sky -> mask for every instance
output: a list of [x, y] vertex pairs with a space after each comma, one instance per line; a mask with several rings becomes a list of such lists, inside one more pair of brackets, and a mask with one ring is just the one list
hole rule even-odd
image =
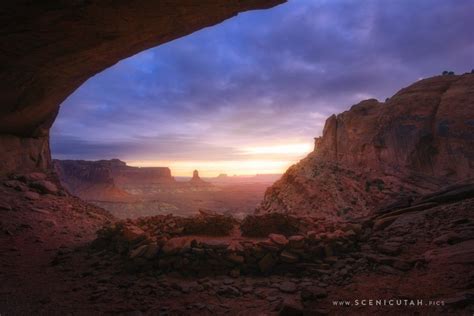
[[214, 176], [221, 173], [234, 174], [280, 173], [313, 150], [313, 138], [321, 135], [325, 120], [330, 115], [344, 111], [364, 99], [376, 98], [382, 101], [404, 87], [420, 79], [440, 74], [444, 69], [464, 73], [474, 68], [474, 37], [473, 0], [292, 0], [270, 10], [251, 11], [171, 42], [142, 52], [118, 63], [91, 78], [64, 101], [52, 130], [51, 145], [54, 158], [92, 160], [118, 158], [133, 166], [169, 166], [175, 176], [189, 175], [197, 168], [203, 176]]

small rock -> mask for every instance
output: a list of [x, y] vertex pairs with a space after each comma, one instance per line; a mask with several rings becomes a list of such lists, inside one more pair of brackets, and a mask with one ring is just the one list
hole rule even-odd
[[381, 230], [385, 229], [387, 227], [393, 223], [398, 217], [399, 216], [389, 216], [391, 217], [386, 217], [375, 221], [373, 227], [374, 231]]
[[271, 241], [278, 245], [282, 246], [286, 246], [288, 244], [288, 240], [284, 235], [278, 234], [271, 234], [267, 237], [269, 237]]
[[280, 258], [283, 262], [290, 263], [295, 263], [299, 261], [299, 257], [296, 255], [286, 250], [285, 250], [280, 253]]
[[43, 209], [37, 208], [31, 208], [31, 211], [42, 214], [47, 215], [51, 214], [50, 213], [49, 211]]
[[38, 193], [30, 191], [28, 191], [24, 193], [25, 198], [26, 198], [30, 200], [37, 200], [41, 197], [40, 196]]
[[284, 292], [285, 293], [294, 293], [297, 291], [297, 287], [295, 283], [289, 281], [285, 281], [285, 282], [280, 283], [278, 287], [280, 291]]
[[43, 221], [45, 224], [45, 225], [51, 228], [54, 227], [58, 226], [57, 225], [56, 221], [48, 219]]
[[229, 275], [233, 278], [238, 278], [240, 275], [240, 269], [235, 268], [237, 269], [232, 269], [229, 273]]
[[396, 275], [400, 274], [400, 272], [389, 266], [386, 265], [382, 265], [378, 267], [378, 269], [379, 271], [385, 274], [389, 274]]
[[266, 300], [270, 302], [274, 302], [282, 298], [276, 295], [270, 295], [266, 297]]
[[210, 239], [212, 240], [207, 240], [201, 244], [206, 248], [218, 250], [222, 249], [226, 249], [228, 248], [230, 244], [228, 241], [219, 239]]
[[288, 238], [289, 246], [290, 248], [294, 248], [299, 249], [304, 247], [304, 243], [305, 239], [304, 236], [299, 235], [295, 235]]
[[273, 252], [277, 252], [280, 250], [280, 246], [270, 241], [260, 241], [259, 243], [258, 241], [258, 246], [259, 246], [264, 249]]
[[285, 299], [283, 303], [278, 315], [281, 316], [302, 316], [303, 314], [303, 307], [301, 303], [300, 302], [293, 299]]
[[245, 262], [245, 258], [243, 256], [231, 253], [227, 257], [228, 260], [234, 263], [241, 264]]
[[47, 177], [47, 175], [43, 173], [39, 172], [33, 172], [29, 174], [25, 177], [29, 180], [27, 181], [32, 181], [45, 180]]
[[436, 245], [440, 245], [448, 243], [448, 244], [452, 244], [461, 239], [459, 235], [453, 232], [449, 232], [440, 236], [433, 240], [433, 241]]
[[206, 251], [205, 249], [193, 247], [192, 249], [191, 247], [191, 252], [198, 255], [203, 255], [207, 252]]
[[359, 234], [362, 233], [363, 228], [361, 224], [352, 223], [348, 223], [344, 228], [344, 231], [347, 231], [352, 230], [355, 234]]
[[225, 285], [231, 285], [235, 283], [235, 282], [234, 280], [229, 278], [226, 278], [221, 282]]
[[301, 297], [303, 301], [305, 301], [319, 299], [327, 297], [328, 294], [326, 290], [320, 287], [316, 286], [311, 286], [306, 288], [301, 291]]
[[132, 225], [128, 225], [123, 228], [122, 232], [122, 236], [126, 241], [131, 242], [138, 241], [136, 240], [141, 239], [145, 237], [145, 233], [143, 230], [136, 226]]
[[381, 245], [377, 246], [377, 249], [381, 252], [388, 255], [398, 255], [401, 251], [401, 244], [396, 242], [388, 242]]
[[230, 297], [237, 297], [241, 295], [240, 291], [235, 287], [233, 286], [222, 286], [217, 289], [216, 293], [221, 296]]
[[0, 202], [0, 210], [7, 211], [11, 211], [12, 209], [12, 207], [6, 203], [1, 201]]
[[227, 249], [230, 252], [239, 252], [244, 251], [244, 249], [242, 245], [239, 242], [235, 241], [231, 241]]
[[412, 266], [411, 264], [406, 261], [402, 260], [395, 260], [392, 265], [395, 268], [399, 270], [406, 271], [410, 270]]
[[147, 252], [148, 245], [142, 245], [134, 249], [130, 252], [129, 256], [131, 259], [139, 257], [145, 254], [146, 250]]
[[254, 288], [250, 286], [245, 287], [241, 288], [241, 292], [244, 294], [248, 294], [253, 292], [254, 290]]

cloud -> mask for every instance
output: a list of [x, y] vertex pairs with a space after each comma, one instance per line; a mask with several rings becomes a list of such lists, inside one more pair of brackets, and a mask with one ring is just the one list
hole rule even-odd
[[52, 131], [52, 154], [57, 157], [155, 159], [156, 155], [168, 159], [180, 159], [190, 156], [200, 159], [235, 159], [243, 148], [307, 143], [320, 134], [326, 117], [345, 110], [363, 98], [374, 97], [382, 100], [419, 78], [435, 75], [446, 69], [458, 72], [470, 71], [474, 64], [474, 44], [472, 38], [474, 2], [470, 0], [369, 1], [343, 0], [334, 1], [294, 0], [270, 10], [249, 12], [183, 38], [143, 52], [121, 62], [90, 79], [65, 101]]

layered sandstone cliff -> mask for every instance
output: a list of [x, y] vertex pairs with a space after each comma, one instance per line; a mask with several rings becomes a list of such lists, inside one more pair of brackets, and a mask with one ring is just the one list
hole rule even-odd
[[54, 165], [62, 184], [72, 193], [87, 200], [119, 200], [124, 199], [130, 196], [130, 189], [134, 189], [138, 186], [146, 186], [174, 184], [175, 180], [171, 175], [170, 169], [166, 167], [148, 167], [142, 168], [127, 166], [126, 163], [117, 159], [110, 160], [89, 161], [79, 160], [54, 160]]
[[384, 103], [373, 99], [360, 102], [348, 111], [327, 118], [322, 137], [316, 139], [315, 150], [304, 159], [290, 168], [281, 179], [268, 189], [258, 213], [276, 212], [332, 218], [365, 216], [369, 211], [405, 197], [431, 192], [445, 186], [474, 177], [474, 75], [466, 74], [461, 76], [439, 76], [419, 81], [401, 90]]

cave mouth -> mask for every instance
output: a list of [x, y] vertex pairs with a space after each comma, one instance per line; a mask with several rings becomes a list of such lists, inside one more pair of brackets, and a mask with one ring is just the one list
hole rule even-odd
[[[248, 12], [211, 28], [205, 29], [167, 44], [146, 50], [122, 61], [89, 79], [62, 103], [59, 113], [51, 130], [51, 147], [54, 166], [64, 187], [74, 195], [106, 209], [119, 218], [134, 218], [169, 213], [186, 216], [198, 214], [199, 210], [211, 210], [241, 218], [252, 213], [258, 207], [266, 189], [290, 166], [313, 150], [313, 136], [322, 125], [325, 114], [314, 112], [303, 99], [295, 112], [289, 113], [287, 105], [288, 99], [279, 88], [285, 85], [295, 73], [285, 74], [278, 66], [279, 56], [273, 56], [271, 62], [265, 62], [265, 49], [259, 48], [257, 44], [274, 45], [274, 35], [265, 25], [273, 25], [287, 14], [277, 8], [269, 11]], [[292, 11], [310, 7], [307, 3], [284, 5]], [[290, 126], [287, 121], [298, 122], [298, 126]], [[267, 79], [279, 74], [277, 80]]]
[[[397, 39], [412, 34], [405, 30], [385, 28], [397, 24], [397, 13], [384, 23], [385, 13], [379, 8], [338, 3], [316, 4], [310, 1], [295, 1], [270, 10], [248, 12], [217, 25], [134, 55], [92, 77], [64, 101], [51, 131], [51, 150], [64, 184], [72, 193], [106, 208], [116, 208], [120, 218], [125, 218], [130, 209], [140, 209], [140, 213], [129, 217], [167, 212], [196, 215], [199, 209], [238, 213], [242, 217], [257, 208], [266, 188], [288, 168], [313, 150], [313, 137], [321, 134], [325, 119], [332, 113], [341, 111], [362, 99], [376, 98], [382, 100], [399, 88], [400, 82], [393, 83], [378, 69], [384, 69], [409, 82], [419, 77], [420, 70], [407, 71], [412, 59], [403, 70], [391, 61], [394, 54], [386, 48], [400, 46], [398, 58], [405, 58], [414, 51], [401, 40], [392, 42], [379, 29], [396, 33]], [[231, 189], [246, 197], [240, 205], [232, 195]], [[67, 160], [107, 160], [98, 163], [72, 162]], [[439, 63], [434, 63], [422, 71], [432, 73]], [[181, 189], [188, 193], [186, 200], [179, 196]], [[231, 183], [235, 185], [231, 188], [221, 188]], [[443, 52], [438, 58], [446, 59]], [[350, 13], [339, 16], [341, 11]], [[195, 169], [199, 176], [192, 176]]]

